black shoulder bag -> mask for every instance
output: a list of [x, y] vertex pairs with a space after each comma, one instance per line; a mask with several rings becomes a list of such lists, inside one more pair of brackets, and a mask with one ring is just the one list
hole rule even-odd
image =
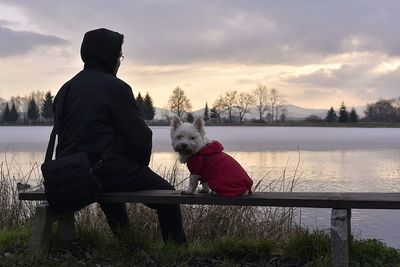
[[94, 174], [94, 171], [98, 169], [102, 164], [102, 159], [93, 167], [92, 167], [86, 153], [81, 152], [55, 159], [52, 159], [53, 155], [56, 135], [60, 133], [62, 116], [61, 116], [66, 95], [68, 88], [64, 88], [63, 92], [60, 92], [59, 105], [56, 109], [54, 126], [51, 134], [45, 157], [45, 161], [41, 166], [42, 173], [44, 178], [44, 185], [46, 197], [49, 204], [52, 208], [61, 213], [73, 212], [81, 209], [85, 206], [100, 200], [100, 195], [102, 190], [100, 182]]

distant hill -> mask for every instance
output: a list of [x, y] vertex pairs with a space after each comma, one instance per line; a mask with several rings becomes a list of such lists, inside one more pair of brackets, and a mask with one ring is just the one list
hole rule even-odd
[[[315, 115], [325, 119], [328, 109], [319, 109], [305, 108], [294, 105], [289, 104], [284, 106], [286, 107], [288, 119], [293, 119], [297, 120], [300, 119], [304, 119], [311, 115]], [[250, 112], [245, 114], [245, 120], [258, 119], [259, 116], [256, 108], [252, 108]], [[155, 119], [162, 119], [162, 115], [167, 113], [171, 116], [173, 114], [166, 109], [156, 107], [156, 114]], [[364, 117], [364, 113], [365, 107], [361, 106], [359, 107], [355, 107], [357, 113], [360, 117]], [[203, 109], [192, 111], [193, 116], [196, 117], [203, 116], [204, 112], [204, 107]], [[349, 113], [352, 107], [348, 107]], [[223, 117], [228, 117], [225, 113]], [[336, 112], [338, 112], [338, 108], [336, 108]]]
[[324, 119], [327, 113], [328, 109], [316, 109], [304, 108], [290, 104], [285, 106], [287, 111], [287, 115], [289, 119], [304, 119], [310, 116], [310, 115], [314, 115], [318, 116]]

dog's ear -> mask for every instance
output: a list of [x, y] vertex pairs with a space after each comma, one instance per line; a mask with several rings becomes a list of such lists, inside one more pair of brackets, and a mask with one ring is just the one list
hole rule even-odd
[[203, 117], [198, 117], [198, 119], [197, 117], [193, 123], [194, 126], [199, 132], [204, 133], [204, 122], [202, 118]]
[[181, 120], [178, 116], [174, 115], [172, 118], [170, 126], [171, 126], [171, 132], [175, 131], [176, 129], [182, 125], [182, 121]]

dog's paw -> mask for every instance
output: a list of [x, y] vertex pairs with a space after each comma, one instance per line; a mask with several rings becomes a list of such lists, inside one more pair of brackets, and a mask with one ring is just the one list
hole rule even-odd
[[186, 195], [191, 195], [194, 193], [192, 191], [188, 190], [185, 190], [181, 191], [181, 194]]
[[208, 193], [211, 191], [209, 189], [201, 188], [197, 190], [199, 191], [197, 192], [202, 193]]

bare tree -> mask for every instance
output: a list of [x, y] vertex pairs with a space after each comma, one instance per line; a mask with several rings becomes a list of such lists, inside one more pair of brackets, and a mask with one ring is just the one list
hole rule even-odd
[[281, 120], [285, 120], [287, 116], [287, 110], [285, 106], [287, 102], [286, 103], [285, 95], [281, 94], [279, 94], [278, 103], [276, 107], [276, 119], [277, 121], [280, 117]]
[[287, 117], [287, 113], [288, 113], [287, 109], [284, 107], [279, 111], [281, 112], [280, 119], [282, 121], [286, 121]]
[[398, 119], [400, 119], [400, 95], [399, 97], [392, 99], [392, 105], [396, 110], [396, 114]]
[[230, 122], [232, 122], [232, 118], [233, 110], [237, 101], [237, 96], [238, 92], [235, 90], [231, 91], [226, 92], [223, 98], [223, 100], [224, 106], [228, 113], [228, 117]]
[[237, 110], [238, 108], [240, 122], [242, 122], [245, 115], [245, 114], [249, 112], [249, 106], [254, 104], [255, 100], [254, 96], [250, 93], [245, 92], [241, 92], [238, 97], [236, 105]]
[[216, 119], [214, 118], [218, 119], [219, 124], [221, 124], [221, 114], [224, 112], [225, 108], [224, 98], [221, 96], [219, 96], [214, 103], [212, 108], [211, 111], [210, 117]]
[[167, 106], [163, 111], [162, 109], [161, 119], [167, 121], [168, 123], [170, 122], [170, 118], [168, 108]]
[[181, 88], [177, 87], [173, 90], [173, 91], [171, 96], [170, 96], [168, 104], [170, 111], [174, 112], [176, 115], [182, 119], [185, 113], [190, 111], [192, 106], [191, 105], [190, 100], [186, 97], [185, 93]]
[[400, 113], [399, 111], [393, 103], [393, 100], [389, 100], [381, 99], [374, 103], [368, 103], [365, 111], [366, 119], [372, 121], [378, 121], [393, 122], [400, 121]]
[[265, 113], [265, 112], [269, 110], [268, 101], [268, 92], [266, 86], [260, 84], [257, 87], [253, 92], [255, 100], [255, 105], [258, 111], [259, 115], [259, 120], [261, 121]]
[[271, 113], [271, 117], [272, 121], [277, 121], [279, 118], [279, 112], [283, 109], [285, 104], [286, 104], [285, 96], [280, 93], [277, 88], [273, 88], [270, 90], [269, 97], [269, 101]]
[[44, 98], [45, 98], [45, 96], [46, 92], [37, 90], [30, 93], [29, 97], [28, 98], [30, 102], [32, 98], [34, 99], [36, 103], [42, 103]]
[[278, 103], [278, 93], [277, 89], [273, 88], [270, 91], [269, 96], [270, 109], [272, 117], [272, 121], [274, 121], [277, 103]]

